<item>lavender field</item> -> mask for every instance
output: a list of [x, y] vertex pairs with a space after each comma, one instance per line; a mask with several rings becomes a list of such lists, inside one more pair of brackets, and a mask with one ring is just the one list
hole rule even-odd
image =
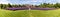
[[[54, 10], [56, 8], [30, 8], [32, 10]], [[29, 8], [10, 8], [6, 8], [6, 10], [29, 10]]]

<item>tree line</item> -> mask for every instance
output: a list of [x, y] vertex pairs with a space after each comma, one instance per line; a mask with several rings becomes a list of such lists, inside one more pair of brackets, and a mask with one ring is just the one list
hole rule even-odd
[[[52, 4], [48, 3], [42, 3], [39, 5], [35, 7], [46, 8], [60, 8], [60, 3], [53, 4], [52, 2]], [[25, 7], [26, 5], [17, 4], [13, 5], [12, 6], [9, 2], [8, 4], [0, 4], [0, 8], [4, 8], [2, 9], [9, 7], [23, 7], [21, 6]], [[33, 5], [32, 4], [32, 6], [33, 6]]]
[[44, 4], [40, 4], [39, 7], [46, 8], [60, 8], [60, 3], [54, 3], [56, 4], [51, 3], [53, 4], [47, 3], [42, 3]]

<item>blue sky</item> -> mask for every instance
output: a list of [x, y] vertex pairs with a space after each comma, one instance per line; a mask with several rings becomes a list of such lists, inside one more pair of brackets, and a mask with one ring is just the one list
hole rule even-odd
[[56, 2], [60, 3], [60, 0], [0, 0], [0, 3], [7, 4], [7, 3], [16, 4], [35, 4], [46, 3], [58, 3]]

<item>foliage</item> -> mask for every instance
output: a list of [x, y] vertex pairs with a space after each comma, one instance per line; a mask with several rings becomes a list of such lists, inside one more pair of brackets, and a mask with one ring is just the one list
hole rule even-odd
[[[52, 3], [41, 3], [41, 4], [37, 6], [37, 5], [34, 7], [46, 8], [60, 8], [60, 3], [52, 4], [54, 3], [50, 4]], [[23, 5], [18, 4], [12, 5], [9, 3], [7, 4], [0, 4], [0, 8], [4, 8], [11, 7], [25, 7], [27, 6], [23, 4]], [[32, 8], [34, 6], [33, 4]], [[27, 3], [27, 5], [28, 5], [28, 4]]]

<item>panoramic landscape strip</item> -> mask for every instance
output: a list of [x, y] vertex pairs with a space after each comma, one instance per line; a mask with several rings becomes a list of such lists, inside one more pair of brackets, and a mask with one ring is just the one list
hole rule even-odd
[[23, 5], [19, 4], [15, 4], [11, 5], [10, 3], [6, 4], [0, 4], [0, 17], [60, 17], [59, 15], [60, 15], [59, 11], [60, 13], [60, 9], [58, 8], [60, 8], [60, 4], [59, 3], [53, 4], [47, 3], [43, 3], [39, 5], [26, 4], [21, 4]]
[[10, 3], [6, 4], [0, 4], [0, 8], [2, 9], [11, 10], [51, 10], [60, 8], [60, 3], [53, 4], [52, 2], [52, 4], [48, 3], [43, 3], [39, 5], [27, 4], [21, 4], [23, 5], [19, 4], [15, 4], [11, 5]]
[[60, 0], [0, 0], [0, 17], [60, 17]]

